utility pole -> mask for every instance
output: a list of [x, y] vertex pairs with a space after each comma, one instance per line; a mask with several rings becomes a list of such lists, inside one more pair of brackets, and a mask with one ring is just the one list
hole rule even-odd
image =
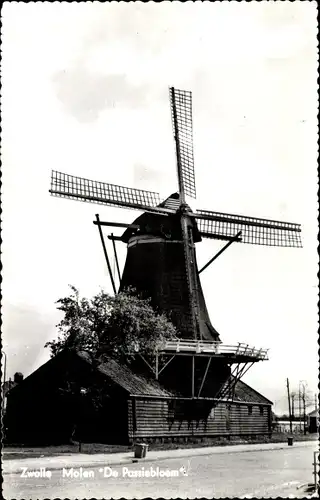
[[289, 384], [289, 380], [287, 377], [287, 385], [288, 403], [289, 412], [290, 428], [290, 432], [292, 435], [292, 421], [291, 406], [290, 391]]
[[306, 398], [305, 389], [305, 385], [303, 384], [302, 398], [303, 408], [303, 427], [304, 435], [306, 435]]
[[307, 434], [306, 417], [306, 388], [307, 387], [303, 386], [302, 400], [303, 406], [303, 434], [305, 435]]
[[301, 396], [300, 381], [299, 383], [299, 392], [298, 396], [299, 410], [299, 428], [301, 434], [301, 432], [301, 404]]
[[294, 420], [294, 403], [295, 393], [292, 393], [291, 396], [292, 402], [291, 406], [292, 414], [292, 420]]

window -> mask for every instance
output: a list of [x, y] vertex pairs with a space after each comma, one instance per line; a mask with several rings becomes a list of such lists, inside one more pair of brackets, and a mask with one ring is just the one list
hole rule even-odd
[[248, 414], [251, 415], [252, 413], [252, 406], [250, 406], [252, 405], [248, 406]]
[[264, 410], [263, 406], [260, 406], [260, 415], [262, 416], [264, 414]]

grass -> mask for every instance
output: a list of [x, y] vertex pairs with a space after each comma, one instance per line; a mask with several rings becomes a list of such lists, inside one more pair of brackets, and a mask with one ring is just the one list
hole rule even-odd
[[[3, 454], [1, 458], [5, 459], [28, 458], [51, 457], [61, 455], [79, 453], [79, 443], [74, 444], [68, 444], [52, 446], [8, 446], [4, 445], [2, 450]], [[81, 443], [81, 453], [89, 454], [106, 453], [116, 453], [120, 452], [124, 453], [132, 450], [132, 446], [111, 445], [96, 443]]]
[[[232, 438], [230, 440], [226, 438], [205, 438], [201, 441], [197, 441], [184, 443], [179, 442], [157, 443], [151, 443], [148, 450], [170, 450], [182, 448], [196, 448], [212, 446], [220, 446], [242, 444], [277, 443], [286, 442], [290, 434], [286, 433], [274, 433], [271, 438], [264, 436], [256, 437], [256, 439]], [[79, 444], [65, 444], [65, 445], [33, 447], [25, 446], [3, 446], [2, 457], [5, 460], [11, 459], [28, 458], [53, 457], [58, 455], [79, 453]], [[111, 445], [95, 443], [83, 443], [81, 446], [81, 453], [88, 454], [107, 453], [105, 454], [116, 453], [126, 453], [132, 451], [132, 446], [120, 445]], [[293, 442], [312, 440], [318, 440], [317, 434], [293, 434]]]

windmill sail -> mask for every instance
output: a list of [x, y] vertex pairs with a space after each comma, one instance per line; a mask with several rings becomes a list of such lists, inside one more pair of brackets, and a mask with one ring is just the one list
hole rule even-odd
[[197, 210], [195, 214], [196, 219], [201, 236], [209, 238], [214, 238], [223, 240], [227, 238], [232, 238], [241, 230], [241, 239], [235, 240], [244, 243], [260, 245], [284, 247], [302, 247], [301, 236], [301, 226], [298, 224], [243, 216], [209, 211], [205, 210]]
[[160, 202], [160, 197], [158, 193], [144, 190], [131, 188], [87, 179], [55, 171], [51, 172], [51, 187], [50, 191], [51, 195], [66, 198], [106, 205], [116, 206], [124, 208], [130, 208], [140, 210], [149, 210], [157, 212], [162, 212], [171, 213], [171, 209], [160, 208], [156, 208]]
[[176, 143], [177, 163], [178, 173], [179, 189], [183, 200], [184, 194], [196, 199], [195, 175], [194, 170], [193, 135], [192, 106], [192, 92], [180, 90], [173, 88], [169, 88], [173, 129]]

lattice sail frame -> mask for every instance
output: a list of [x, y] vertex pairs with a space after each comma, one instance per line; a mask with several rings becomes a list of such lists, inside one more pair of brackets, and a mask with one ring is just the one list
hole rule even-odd
[[157, 207], [160, 203], [160, 197], [159, 193], [110, 184], [70, 175], [53, 170], [51, 173], [51, 186], [50, 193], [55, 196], [101, 204], [114, 206], [134, 208], [138, 209], [143, 206], [152, 207]]
[[301, 236], [301, 225], [292, 223], [276, 221], [258, 218], [247, 217], [239, 215], [228, 214], [203, 210], [197, 210], [195, 215], [199, 230], [204, 237], [219, 239], [219, 234], [223, 240], [227, 237], [233, 237], [241, 230], [241, 238], [240, 242], [250, 244], [283, 247], [302, 247]]
[[181, 177], [185, 194], [193, 198], [196, 198], [195, 176], [194, 167], [193, 136], [192, 98], [192, 92], [180, 90], [170, 87], [169, 91], [171, 114], [174, 134], [178, 141], [179, 157], [178, 166], [181, 170], [181, 172], [178, 171], [178, 177]]

